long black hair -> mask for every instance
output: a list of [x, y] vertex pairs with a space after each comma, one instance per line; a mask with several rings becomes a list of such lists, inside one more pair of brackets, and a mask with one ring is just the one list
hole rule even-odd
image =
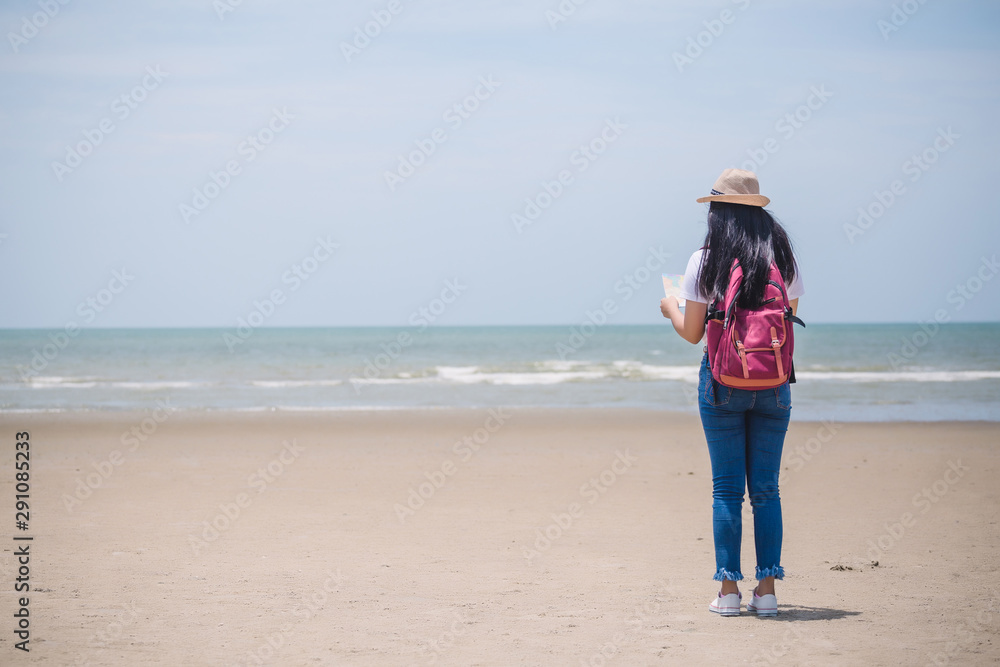
[[723, 296], [728, 286], [730, 269], [734, 258], [738, 259], [744, 272], [743, 285], [737, 304], [740, 308], [755, 309], [761, 305], [771, 262], [776, 264], [787, 288], [795, 276], [796, 267], [791, 243], [785, 230], [775, 218], [761, 207], [721, 202], [711, 202], [708, 215], [708, 230], [705, 241], [706, 250], [703, 254], [699, 283], [700, 290], [710, 303]]

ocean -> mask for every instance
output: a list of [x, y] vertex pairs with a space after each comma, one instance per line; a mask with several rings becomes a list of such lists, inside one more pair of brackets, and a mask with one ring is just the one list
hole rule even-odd
[[[302, 411], [509, 406], [514, 407], [634, 408], [698, 413], [695, 398], [702, 348], [682, 341], [665, 321], [662, 326], [583, 326], [260, 329], [239, 333], [232, 329], [84, 329], [71, 336], [60, 330], [0, 330], [0, 412], [141, 411], [165, 405], [176, 410], [217, 411]], [[793, 419], [855, 421], [1000, 420], [1000, 324], [948, 324], [939, 325], [815, 325], [796, 329], [796, 383], [792, 386]]]

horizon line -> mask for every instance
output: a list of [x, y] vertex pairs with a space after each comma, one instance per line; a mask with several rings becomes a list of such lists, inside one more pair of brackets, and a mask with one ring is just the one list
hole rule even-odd
[[[414, 325], [367, 324], [359, 325], [310, 325], [266, 326], [254, 327], [254, 330], [269, 330], [273, 331], [307, 329], [436, 329], [531, 328], [580, 327], [589, 322], [572, 322], [570, 323], [535, 324], [474, 324], [428, 325], [422, 328]], [[128, 325], [113, 327], [87, 327], [77, 326], [77, 331], [180, 330], [231, 330], [234, 325], [154, 326]], [[808, 323], [814, 326], [872, 326], [909, 325], [918, 326], [930, 323], [925, 321], [904, 321], [853, 322], [839, 322], [821, 321]], [[57, 331], [66, 329], [65, 325], [61, 327], [41, 326], [0, 327], [0, 332]], [[632, 327], [654, 327], [669, 326], [669, 322], [655, 324], [647, 323], [610, 323], [595, 327], [598, 329]], [[968, 321], [935, 323], [943, 327], [957, 325], [993, 325], [1000, 324], [1000, 320], [972, 320]]]

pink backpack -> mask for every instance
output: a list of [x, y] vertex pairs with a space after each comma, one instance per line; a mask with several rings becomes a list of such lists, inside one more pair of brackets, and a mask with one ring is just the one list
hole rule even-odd
[[776, 264], [771, 264], [762, 305], [756, 310], [747, 310], [736, 305], [743, 280], [743, 271], [738, 260], [734, 260], [724, 298], [710, 305], [706, 317], [709, 362], [714, 379], [725, 386], [749, 390], [758, 390], [776, 387], [788, 381], [792, 373], [792, 357], [794, 345], [792, 321], [805, 326], [801, 320], [793, 315], [782, 276]]

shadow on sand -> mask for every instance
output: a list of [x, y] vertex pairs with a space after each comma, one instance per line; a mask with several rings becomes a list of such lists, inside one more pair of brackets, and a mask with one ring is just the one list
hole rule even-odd
[[800, 606], [798, 605], [780, 605], [777, 616], [761, 619], [771, 621], [800, 621], [833, 620], [859, 615], [862, 612], [827, 608]]

